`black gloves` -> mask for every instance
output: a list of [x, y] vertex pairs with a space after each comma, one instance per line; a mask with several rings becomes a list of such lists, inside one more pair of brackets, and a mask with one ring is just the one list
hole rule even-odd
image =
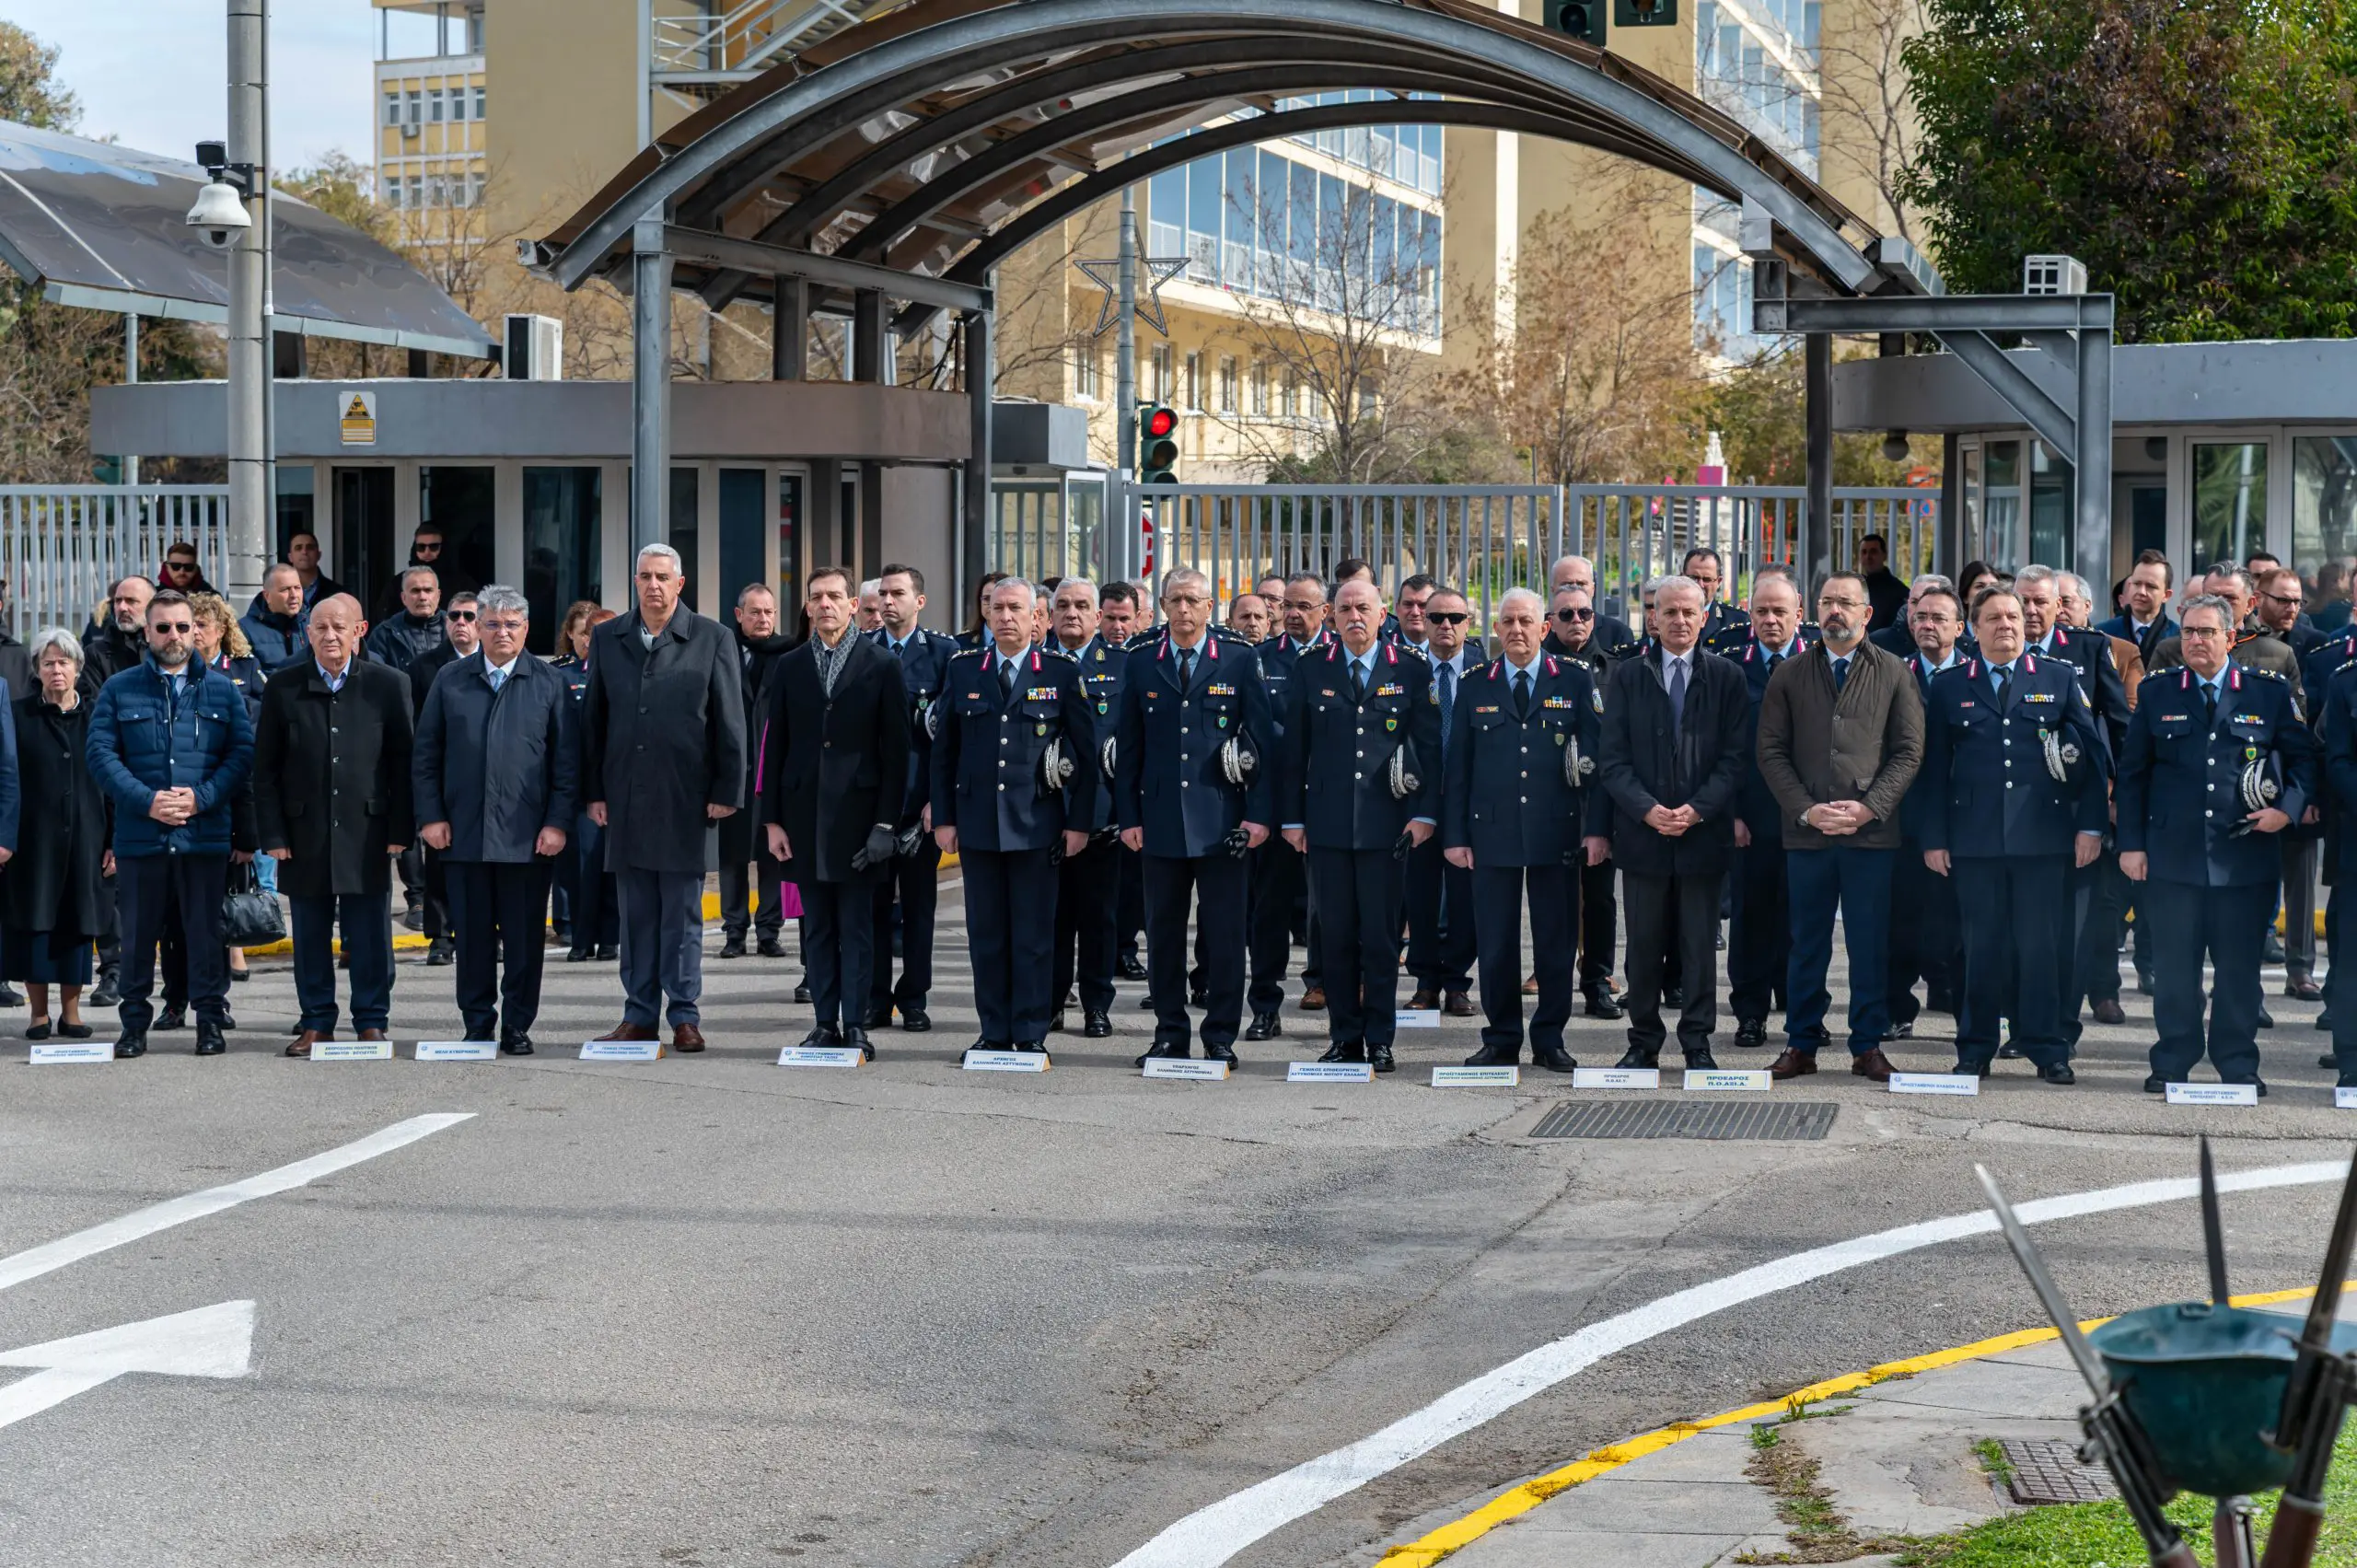
[[1252, 848], [1248, 833], [1240, 826], [1225, 835], [1219, 843], [1231, 857], [1240, 858], [1246, 856]]
[[863, 847], [853, 854], [851, 863], [853, 870], [861, 872], [887, 864], [894, 854], [898, 837], [888, 824], [877, 824], [871, 829]]

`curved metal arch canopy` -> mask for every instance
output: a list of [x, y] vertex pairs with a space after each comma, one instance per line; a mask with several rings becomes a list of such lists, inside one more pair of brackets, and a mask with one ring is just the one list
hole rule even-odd
[[[575, 287], [628, 242], [633, 224], [687, 201], [716, 213], [755, 192], [777, 171], [787, 146], [807, 147], [925, 92], [940, 92], [985, 70], [1136, 37], [1141, 20], [1127, 0], [1027, 0], [915, 28], [767, 92], [568, 224], [552, 272], [564, 287]], [[1184, 8], [1151, 19], [1157, 39], [1255, 32], [1267, 37], [1362, 37], [1429, 50], [1438, 65], [1456, 61], [1514, 75], [1626, 129], [1625, 150], [1658, 166], [1692, 169], [1688, 178], [1726, 198], [1757, 204], [1832, 282], [1849, 292], [1872, 287], [1875, 268], [1841, 234], [1839, 204], [1765, 152], [1732, 146], [1707, 123], [1713, 111], [1661, 99], [1533, 40], [1447, 13], [1376, 0], [1287, 0], [1276, 10], [1264, 0], [1179, 0]]]

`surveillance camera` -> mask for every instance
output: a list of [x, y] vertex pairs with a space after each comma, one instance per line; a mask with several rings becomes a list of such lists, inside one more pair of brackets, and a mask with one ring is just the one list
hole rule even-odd
[[199, 240], [212, 250], [227, 250], [235, 247], [241, 233], [250, 227], [252, 222], [236, 188], [216, 180], [203, 186], [183, 221], [197, 231]]

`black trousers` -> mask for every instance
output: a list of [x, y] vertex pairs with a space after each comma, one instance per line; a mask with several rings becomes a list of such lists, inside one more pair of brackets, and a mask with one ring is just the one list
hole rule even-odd
[[2074, 1047], [2082, 1033], [2079, 958], [2082, 942], [2089, 925], [2096, 888], [2102, 874], [2101, 860], [2082, 868], [2067, 861], [2062, 906], [2064, 922], [2058, 938], [2061, 944], [2056, 981], [2057, 1006], [2066, 1041]]
[[1408, 935], [1407, 968], [1419, 988], [1445, 993], [1469, 990], [1478, 949], [1472, 871], [1447, 864], [1437, 832], [1410, 853], [1405, 866], [1404, 886]]
[[1954, 877], [1938, 876], [1925, 865], [1920, 842], [1903, 840], [1893, 866], [1890, 907], [1894, 915], [1890, 934], [1887, 991], [1893, 1024], [1912, 1023], [1923, 1009], [1912, 991], [1917, 980], [1923, 981], [1928, 993], [1946, 993], [1952, 1005], [1961, 1005], [1956, 999], [1961, 965], [1956, 887]]
[[1115, 903], [1115, 939], [1120, 957], [1135, 959], [1144, 923], [1142, 854], [1117, 842], [1118, 889]]
[[535, 1022], [540, 997], [546, 948], [542, 923], [553, 871], [552, 860], [537, 856], [528, 863], [444, 862], [456, 947], [456, 994], [469, 1040], [512, 1038], [528, 1034]]
[[[1250, 980], [1248, 999], [1255, 1015], [1277, 1011], [1283, 1005], [1283, 984], [1290, 959], [1291, 926], [1296, 900], [1301, 896], [1305, 877], [1305, 858], [1275, 833], [1245, 858], [1251, 880], [1248, 899], [1248, 947]], [[1304, 962], [1305, 982], [1318, 973], [1318, 951], [1314, 947]]]
[[117, 912], [122, 939], [120, 1016], [125, 1034], [143, 1034], [152, 1022], [156, 954], [168, 916], [177, 913], [187, 940], [190, 1003], [200, 1018], [218, 1023], [226, 1016], [227, 965], [221, 923], [227, 855], [168, 854], [118, 858], [116, 885]]
[[2096, 864], [2088, 870], [2089, 900], [2077, 946], [2074, 977], [2065, 1013], [2074, 1016], [2081, 998], [2088, 1002], [2117, 1001], [2120, 993], [2119, 935], [2124, 905], [2126, 879], [2119, 868], [2117, 851], [2107, 844]]
[[1616, 866], [1608, 856], [1601, 865], [1586, 865], [1584, 855], [1579, 876], [1579, 983], [1584, 992], [1606, 986], [1614, 969], [1618, 917], [1616, 892]]
[[1192, 858], [1142, 855], [1150, 996], [1156, 1017], [1155, 1040], [1157, 1047], [1185, 1048], [1190, 1040], [1187, 998], [1187, 921], [1190, 893], [1198, 904], [1198, 922], [1206, 933], [1204, 958], [1208, 1006], [1201, 1028], [1204, 1045], [1231, 1045], [1237, 1038], [1244, 999], [1245, 928], [1234, 913], [1247, 905], [1248, 860], [1222, 854]]
[[2066, 1059], [2068, 1036], [2058, 1001], [2073, 957], [2067, 941], [2069, 856], [1951, 857], [1951, 875], [1964, 933], [1964, 968], [1958, 1001], [1957, 1057], [1975, 1067], [1992, 1060], [1998, 1046], [2000, 1016], [2012, 1019], [2012, 1040], [2039, 1067]]
[[1478, 857], [1471, 870], [1485, 1047], [1519, 1049], [1523, 1039], [1521, 928], [1526, 890], [1539, 989], [1527, 1036], [1534, 1050], [1562, 1047], [1574, 993], [1577, 872], [1559, 865], [1524, 866], [1483, 865]]
[[1096, 838], [1079, 855], [1067, 855], [1060, 865], [1056, 899], [1051, 1011], [1060, 1007], [1077, 978], [1079, 1002], [1085, 1013], [1109, 1012], [1115, 998], [1115, 923], [1121, 855], [1128, 853], [1114, 838]]
[[[867, 996], [869, 1009], [881, 1012], [896, 1005], [903, 1010], [924, 1007], [931, 986], [941, 851], [928, 835], [912, 856], [894, 856], [884, 877], [876, 884], [872, 940], [873, 966]], [[897, 984], [893, 979], [893, 936], [896, 903], [900, 932], [900, 972]], [[1048, 912], [1035, 907], [1028, 918], [1044, 923]]]
[[1328, 993], [1329, 1040], [1339, 1044], [1391, 1045], [1396, 1032], [1400, 954], [1399, 936], [1404, 889], [1403, 866], [1388, 848], [1375, 850], [1322, 849], [1313, 845], [1306, 854], [1307, 871], [1320, 911], [1324, 947], [1321, 968]]
[[1665, 877], [1622, 871], [1622, 891], [1628, 927], [1627, 942], [1629, 1041], [1631, 1048], [1658, 1052], [1667, 1037], [1660, 1008], [1666, 957], [1675, 947], [1683, 1001], [1677, 1032], [1681, 1051], [1708, 1048], [1716, 1022], [1717, 924], [1722, 877]]
[[122, 927], [119, 916], [119, 876], [102, 877], [99, 884], [99, 927], [96, 947], [101, 982], [106, 975], [119, 974], [122, 952]]
[[1059, 871], [1048, 850], [980, 851], [960, 847], [967, 923], [981, 1037], [991, 1049], [1045, 1040], [1055, 993], [1051, 991]]
[[1765, 1020], [1772, 1009], [1776, 993], [1783, 988], [1792, 946], [1786, 854], [1782, 840], [1754, 837], [1750, 847], [1736, 850], [1728, 877], [1731, 910], [1727, 960], [1731, 1010], [1738, 1022]]
[[814, 879], [799, 884], [804, 909], [804, 958], [817, 1024], [863, 1028], [862, 1000], [871, 993], [876, 886], [869, 881], [829, 882]]
[[[2169, 1082], [2183, 1082], [2206, 1052], [2223, 1082], [2251, 1081], [2259, 1074], [2260, 1056], [2256, 1041], [2257, 1020], [2261, 1005], [2260, 957], [2265, 923], [2279, 893], [2275, 882], [2254, 887], [2207, 888], [2149, 879], [2141, 887], [2140, 918], [2152, 921], [2156, 1040], [2149, 1054], [2152, 1071]], [[2203, 958], [2213, 967], [2204, 1035]]]
[[[764, 844], [747, 861], [725, 857], [718, 873], [720, 903], [724, 935], [740, 942], [751, 929], [762, 941], [780, 939], [783, 929], [782, 889], [784, 883], [784, 863], [770, 855]], [[757, 889], [758, 906], [749, 908]]]

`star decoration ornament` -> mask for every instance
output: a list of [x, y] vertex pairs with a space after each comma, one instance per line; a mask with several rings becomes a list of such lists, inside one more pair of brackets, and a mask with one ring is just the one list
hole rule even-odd
[[[1182, 274], [1190, 263], [1189, 257], [1165, 258], [1140, 257], [1137, 264], [1144, 271], [1144, 289], [1134, 304], [1133, 314], [1159, 333], [1168, 334], [1159, 298], [1159, 291], [1165, 283]], [[1091, 337], [1100, 335], [1115, 321], [1119, 294], [1119, 258], [1075, 261], [1075, 266], [1103, 291], [1105, 296], [1097, 321], [1091, 330]]]

